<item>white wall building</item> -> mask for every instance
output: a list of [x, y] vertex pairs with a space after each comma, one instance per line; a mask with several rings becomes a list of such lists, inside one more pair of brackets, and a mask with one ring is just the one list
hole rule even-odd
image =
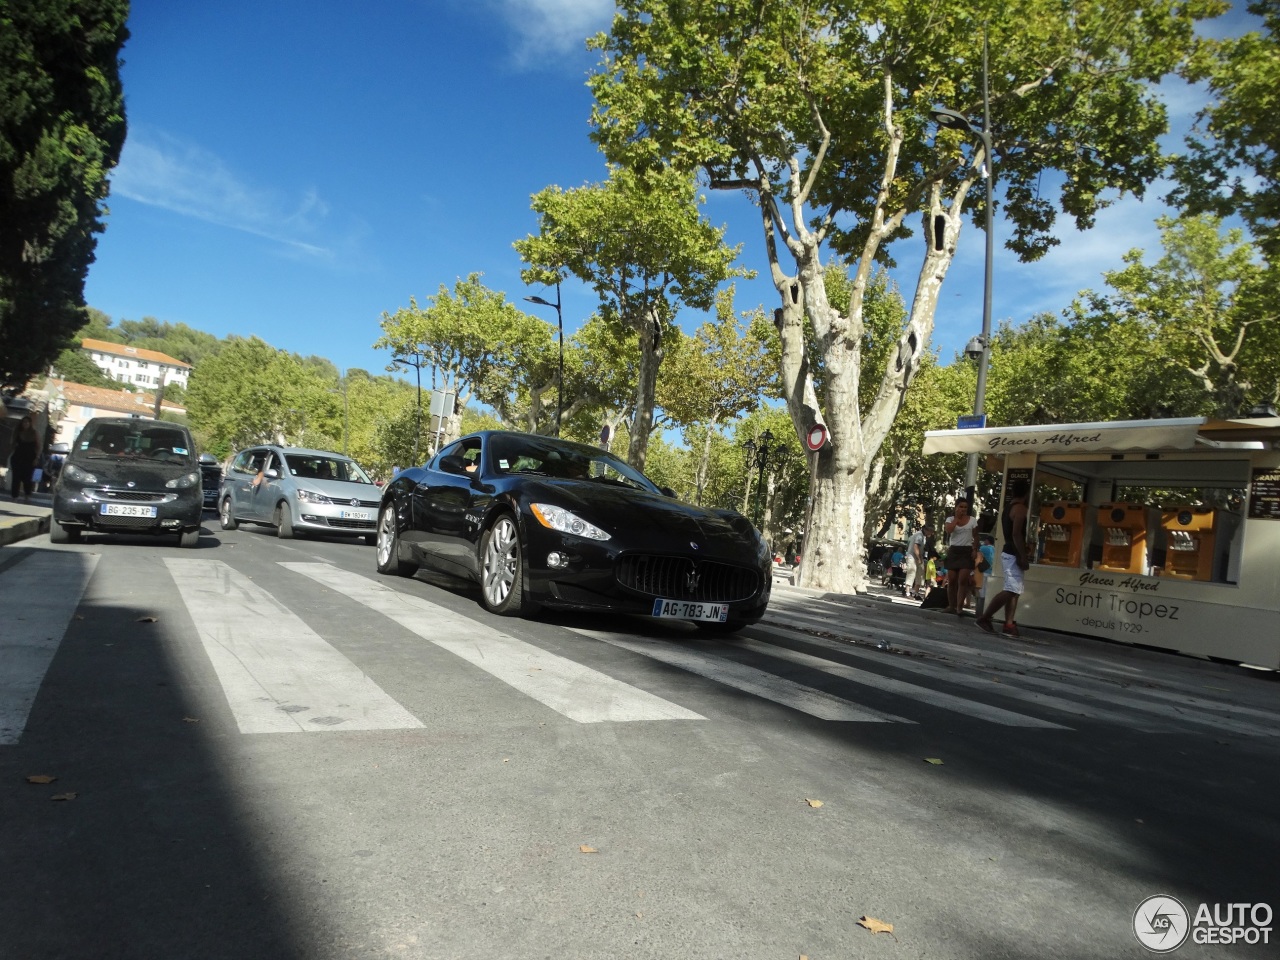
[[157, 389], [162, 383], [166, 385], [177, 384], [187, 388], [191, 365], [159, 352], [90, 338], [82, 340], [81, 348], [97, 366], [107, 375], [118, 381], [151, 390]]

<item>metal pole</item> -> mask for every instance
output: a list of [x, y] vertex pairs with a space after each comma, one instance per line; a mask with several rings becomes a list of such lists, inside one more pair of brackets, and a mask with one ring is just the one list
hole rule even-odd
[[414, 365], [417, 376], [417, 406], [415, 422], [415, 435], [414, 462], [415, 466], [419, 464], [419, 460], [421, 429], [421, 410], [422, 406], [421, 401], [422, 394], [421, 389], [421, 378], [420, 357]]
[[[979, 416], [985, 412], [985, 394], [990, 354], [993, 260], [993, 204], [994, 154], [991, 135], [988, 51], [987, 31], [984, 27], [983, 60], [983, 127], [980, 133], [985, 155], [986, 174], [985, 205], [985, 230], [986, 234], [982, 331], [982, 352], [979, 359], [974, 413]], [[966, 465], [966, 489], [971, 499], [975, 493], [978, 464], [978, 453], [970, 453]]]

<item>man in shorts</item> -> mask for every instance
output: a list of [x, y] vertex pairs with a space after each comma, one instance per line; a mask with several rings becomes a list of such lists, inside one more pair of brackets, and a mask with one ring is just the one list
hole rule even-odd
[[1010, 483], [1007, 493], [1006, 507], [1002, 522], [1003, 539], [1001, 560], [1003, 587], [976, 619], [977, 625], [986, 632], [994, 633], [992, 621], [994, 614], [1003, 608], [1007, 608], [1003, 631], [1004, 635], [1017, 638], [1019, 634], [1016, 622], [1016, 611], [1019, 598], [1024, 588], [1023, 573], [1030, 565], [1026, 535], [1029, 483], [1020, 479]]

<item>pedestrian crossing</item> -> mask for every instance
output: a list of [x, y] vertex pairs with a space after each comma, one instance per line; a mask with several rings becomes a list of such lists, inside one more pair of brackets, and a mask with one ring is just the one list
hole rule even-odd
[[[570, 635], [605, 646], [584, 649], [584, 663], [519, 637], [521, 621], [504, 630], [429, 601], [408, 581], [355, 573], [319, 559], [272, 564], [281, 579], [251, 577], [219, 559], [165, 557], [162, 565], [195, 630], [190, 649], [206, 659], [241, 734], [321, 734], [354, 731], [419, 729], [427, 725], [338, 647], [343, 639], [308, 621], [279, 598], [323, 594], [327, 602], [352, 605], [375, 636], [398, 628], [458, 662], [457, 681], [493, 697], [521, 696], [573, 723], [707, 722], [728, 717], [724, 693], [734, 692], [827, 722], [926, 725], [945, 713], [1001, 728], [1069, 732], [1097, 723], [1148, 733], [1180, 732], [1224, 736], [1280, 736], [1280, 712], [1267, 710], [1265, 702], [1237, 703], [1172, 672], [1153, 684], [1134, 666], [1047, 645], [1037, 648], [995, 643], [926, 617], [892, 617], [802, 597], [776, 598], [765, 621], [729, 638], [711, 637], [676, 626], [630, 621], [605, 630], [597, 620], [565, 625]], [[71, 550], [33, 550], [0, 570], [0, 746], [19, 743], [46, 673], [95, 574], [98, 554]]]

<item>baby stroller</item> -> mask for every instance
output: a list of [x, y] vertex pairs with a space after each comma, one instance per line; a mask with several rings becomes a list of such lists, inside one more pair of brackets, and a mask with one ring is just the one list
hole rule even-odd
[[904, 566], [900, 563], [891, 564], [888, 585], [893, 588], [905, 594], [906, 590], [906, 579]]

